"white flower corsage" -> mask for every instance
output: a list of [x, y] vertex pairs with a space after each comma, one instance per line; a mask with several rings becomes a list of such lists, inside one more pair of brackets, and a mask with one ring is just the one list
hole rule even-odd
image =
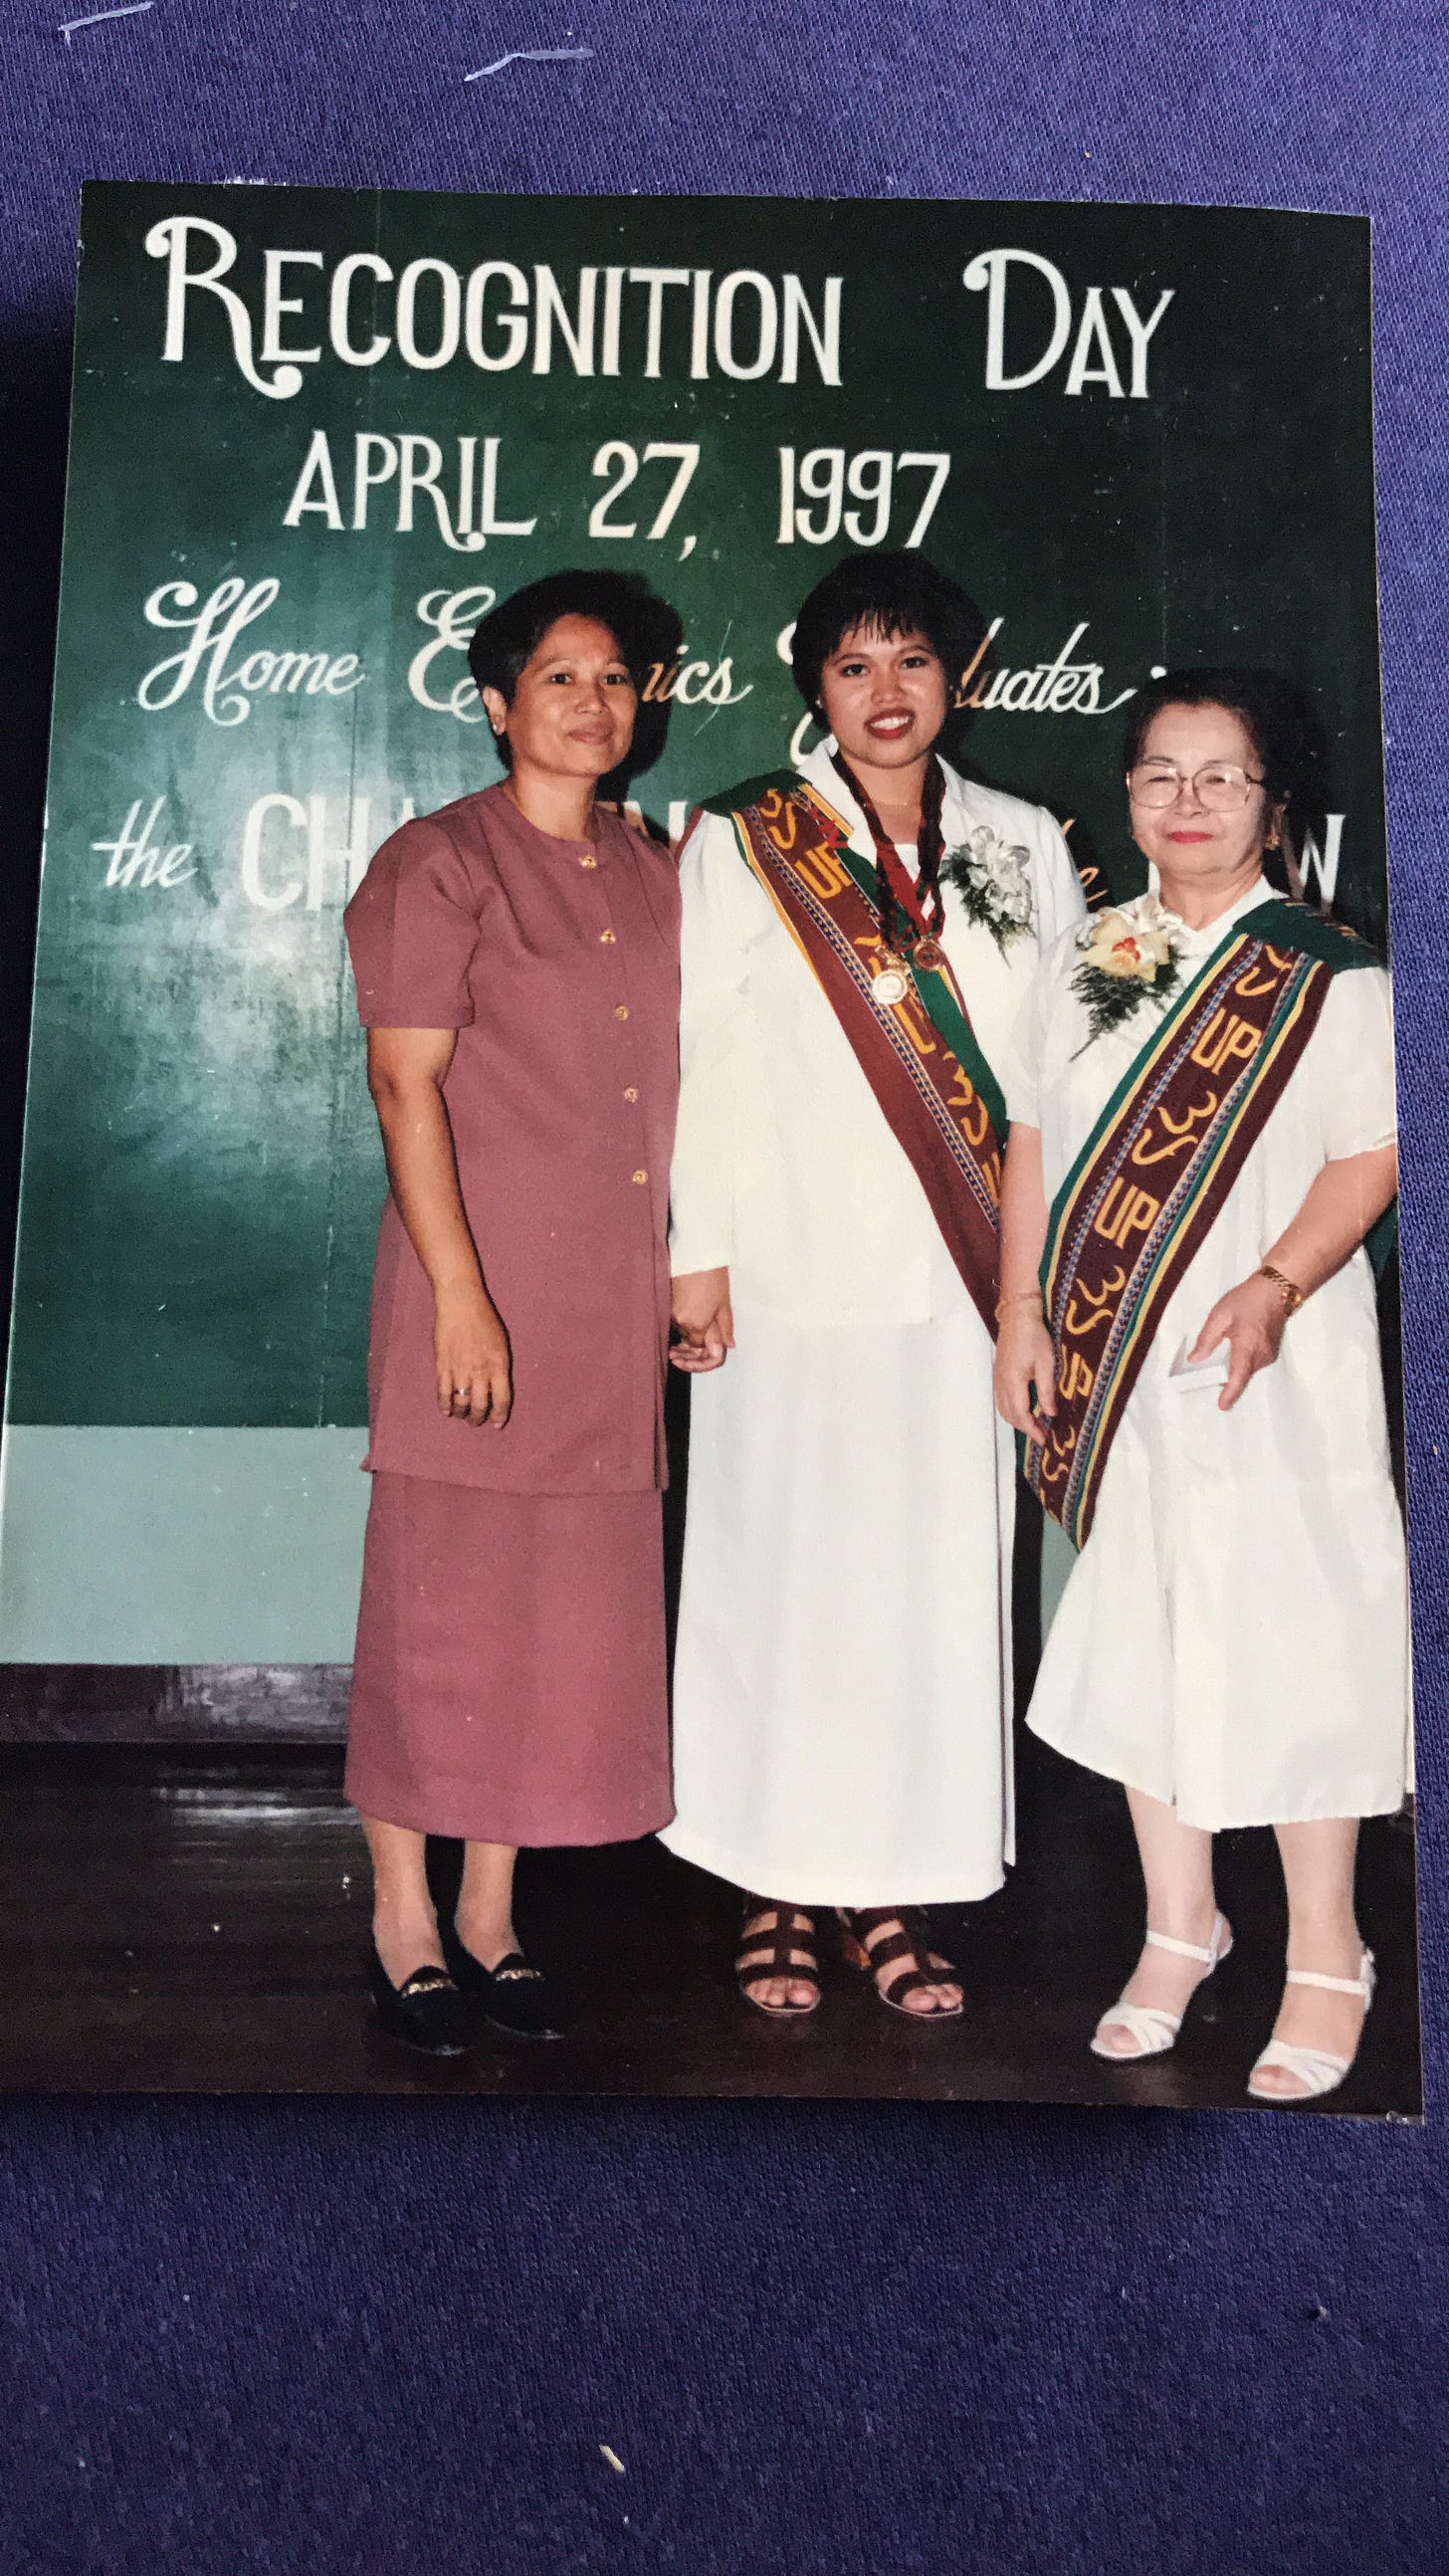
[[957, 889], [969, 919], [987, 929], [1003, 954], [1011, 943], [1030, 931], [1033, 917], [1028, 850], [1022, 845], [1006, 845], [990, 827], [982, 823], [972, 830], [966, 842], [946, 851], [941, 871]]
[[1182, 926], [1150, 892], [1125, 905], [1101, 910], [1091, 917], [1076, 936], [1084, 957], [1072, 976], [1072, 989], [1089, 1011], [1089, 1030], [1084, 1045], [1124, 1024], [1146, 999], [1162, 1008], [1181, 983], [1180, 948], [1173, 934]]

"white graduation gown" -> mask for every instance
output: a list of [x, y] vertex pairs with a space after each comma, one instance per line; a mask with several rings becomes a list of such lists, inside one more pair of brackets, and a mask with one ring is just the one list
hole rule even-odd
[[[671, 1261], [675, 1274], [729, 1265], [737, 1345], [720, 1371], [693, 1379], [686, 1532], [674, 1688], [675, 1821], [661, 1837], [674, 1852], [760, 1894], [812, 1904], [895, 1904], [980, 1898], [999, 1886], [1011, 1847], [1009, 1575], [1014, 1475], [1011, 1448], [993, 1412], [990, 1339], [943, 1244], [920, 1182], [890, 1130], [834, 1012], [722, 818], [704, 817], [684, 847], [680, 1119], [672, 1177]], [[1028, 854], [1035, 924], [1003, 954], [947, 886], [943, 939], [983, 1051], [995, 1068], [1032, 977], [1037, 950], [1086, 909], [1060, 830], [1045, 811], [961, 780], [948, 770], [942, 825], [948, 850], [981, 823]], [[852, 828], [852, 848], [874, 855], [865, 824], [824, 746], [802, 768]]]
[[[1392, 1812], [1403, 1799], [1408, 1731], [1407, 1571], [1401, 1517], [1391, 1480], [1373, 1279], [1362, 1249], [1289, 1319], [1277, 1362], [1254, 1377], [1231, 1412], [1218, 1410], [1218, 1388], [1172, 1380], [1171, 1366], [1221, 1295], [1252, 1273], [1299, 1207], [1322, 1165], [1391, 1142], [1395, 1123], [1389, 978], [1381, 968], [1337, 972], [1317, 1026], [1209, 1233], [1168, 1303], [1108, 1454], [1092, 1528], [1068, 1581], [1046, 1644], [1028, 1721], [1037, 1734], [1085, 1766], [1173, 1805], [1184, 1822], [1207, 1829]], [[1070, 982], [1080, 958], [1070, 937], [1047, 955], [1003, 1069], [1012, 1120], [1040, 1127], [1048, 1204], [1154, 1024], [1149, 1003], [1123, 1028], [1084, 1045], [1087, 1015]], [[1190, 972], [1270, 890], [1262, 880], [1206, 931], [1181, 933]]]

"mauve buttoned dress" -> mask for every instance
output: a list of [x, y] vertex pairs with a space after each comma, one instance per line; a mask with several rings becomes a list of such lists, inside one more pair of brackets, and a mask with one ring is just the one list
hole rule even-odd
[[346, 1793], [362, 1814], [427, 1832], [512, 1845], [594, 1844], [646, 1834], [671, 1819], [660, 1505], [669, 1296], [667, 1192], [677, 1097], [679, 891], [672, 860], [602, 809], [597, 842], [560, 840], [534, 827], [498, 785], [405, 825], [379, 849], [345, 912], [363, 1026], [457, 1030], [444, 1090], [465, 1213], [512, 1349], [514, 1402], [504, 1429], [444, 1417], [435, 1390], [432, 1289], [390, 1196], [376, 1249], [369, 1351], [369, 1509], [350, 1714]]

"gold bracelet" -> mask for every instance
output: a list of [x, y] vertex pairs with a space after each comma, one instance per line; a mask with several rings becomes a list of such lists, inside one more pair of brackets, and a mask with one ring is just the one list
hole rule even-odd
[[1265, 1262], [1260, 1264], [1258, 1274], [1270, 1280], [1278, 1289], [1286, 1318], [1291, 1316], [1304, 1302], [1305, 1292], [1276, 1268]]
[[1007, 1309], [1017, 1305], [1032, 1304], [1041, 1310], [1041, 1294], [1039, 1290], [1025, 1292], [1016, 1292], [999, 1298], [994, 1309], [996, 1320], [1001, 1321]]

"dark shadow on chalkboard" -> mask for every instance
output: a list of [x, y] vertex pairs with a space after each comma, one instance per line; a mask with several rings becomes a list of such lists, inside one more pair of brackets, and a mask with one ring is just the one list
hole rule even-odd
[[0, 736], [6, 745], [6, 788], [0, 849], [0, 1289], [8, 1312], [17, 1194], [61, 544], [69, 389], [69, 316], [63, 333], [17, 332], [0, 343], [0, 432], [6, 468], [0, 479], [0, 554], [8, 573], [0, 598]]
[[1399, 1249], [1396, 1242], [1377, 1280], [1377, 1302], [1391, 1468], [1401, 1510], [1407, 1510], [1407, 1485], [1405, 1444], [1402, 1316]]
[[[636, 784], [658, 763], [665, 749], [673, 699], [641, 695], [630, 752], [620, 767], [599, 782], [599, 801], [621, 806], [629, 801], [644, 809], [645, 826], [654, 840], [667, 844], [667, 828], [649, 813]], [[651, 685], [656, 687], [676, 672], [684, 646], [684, 623], [671, 604], [652, 593], [649, 659], [655, 677]]]
[[[1109, 900], [1121, 900], [1145, 887], [1145, 867], [1140, 885], [1129, 881], [1132, 869], [1118, 864], [1110, 873], [1106, 872], [1093, 834], [1085, 823], [1042, 794], [1035, 782], [991, 776], [968, 756], [965, 744], [978, 712], [968, 703], [952, 706], [942, 736], [942, 747], [952, 766], [967, 782], [1044, 807], [1067, 833], [1069, 850], [1090, 907]], [[976, 687], [991, 677], [991, 662], [989, 653], [975, 669], [972, 685]]]
[[1086, 822], [1051, 796], [1043, 794], [1036, 782], [991, 774], [953, 747], [948, 754], [953, 767], [969, 782], [995, 792], [1020, 798], [1049, 812], [1066, 833], [1069, 851], [1089, 907], [1128, 900], [1146, 888], [1146, 866], [1125, 832], [1109, 866], [1104, 862], [1097, 839]]

